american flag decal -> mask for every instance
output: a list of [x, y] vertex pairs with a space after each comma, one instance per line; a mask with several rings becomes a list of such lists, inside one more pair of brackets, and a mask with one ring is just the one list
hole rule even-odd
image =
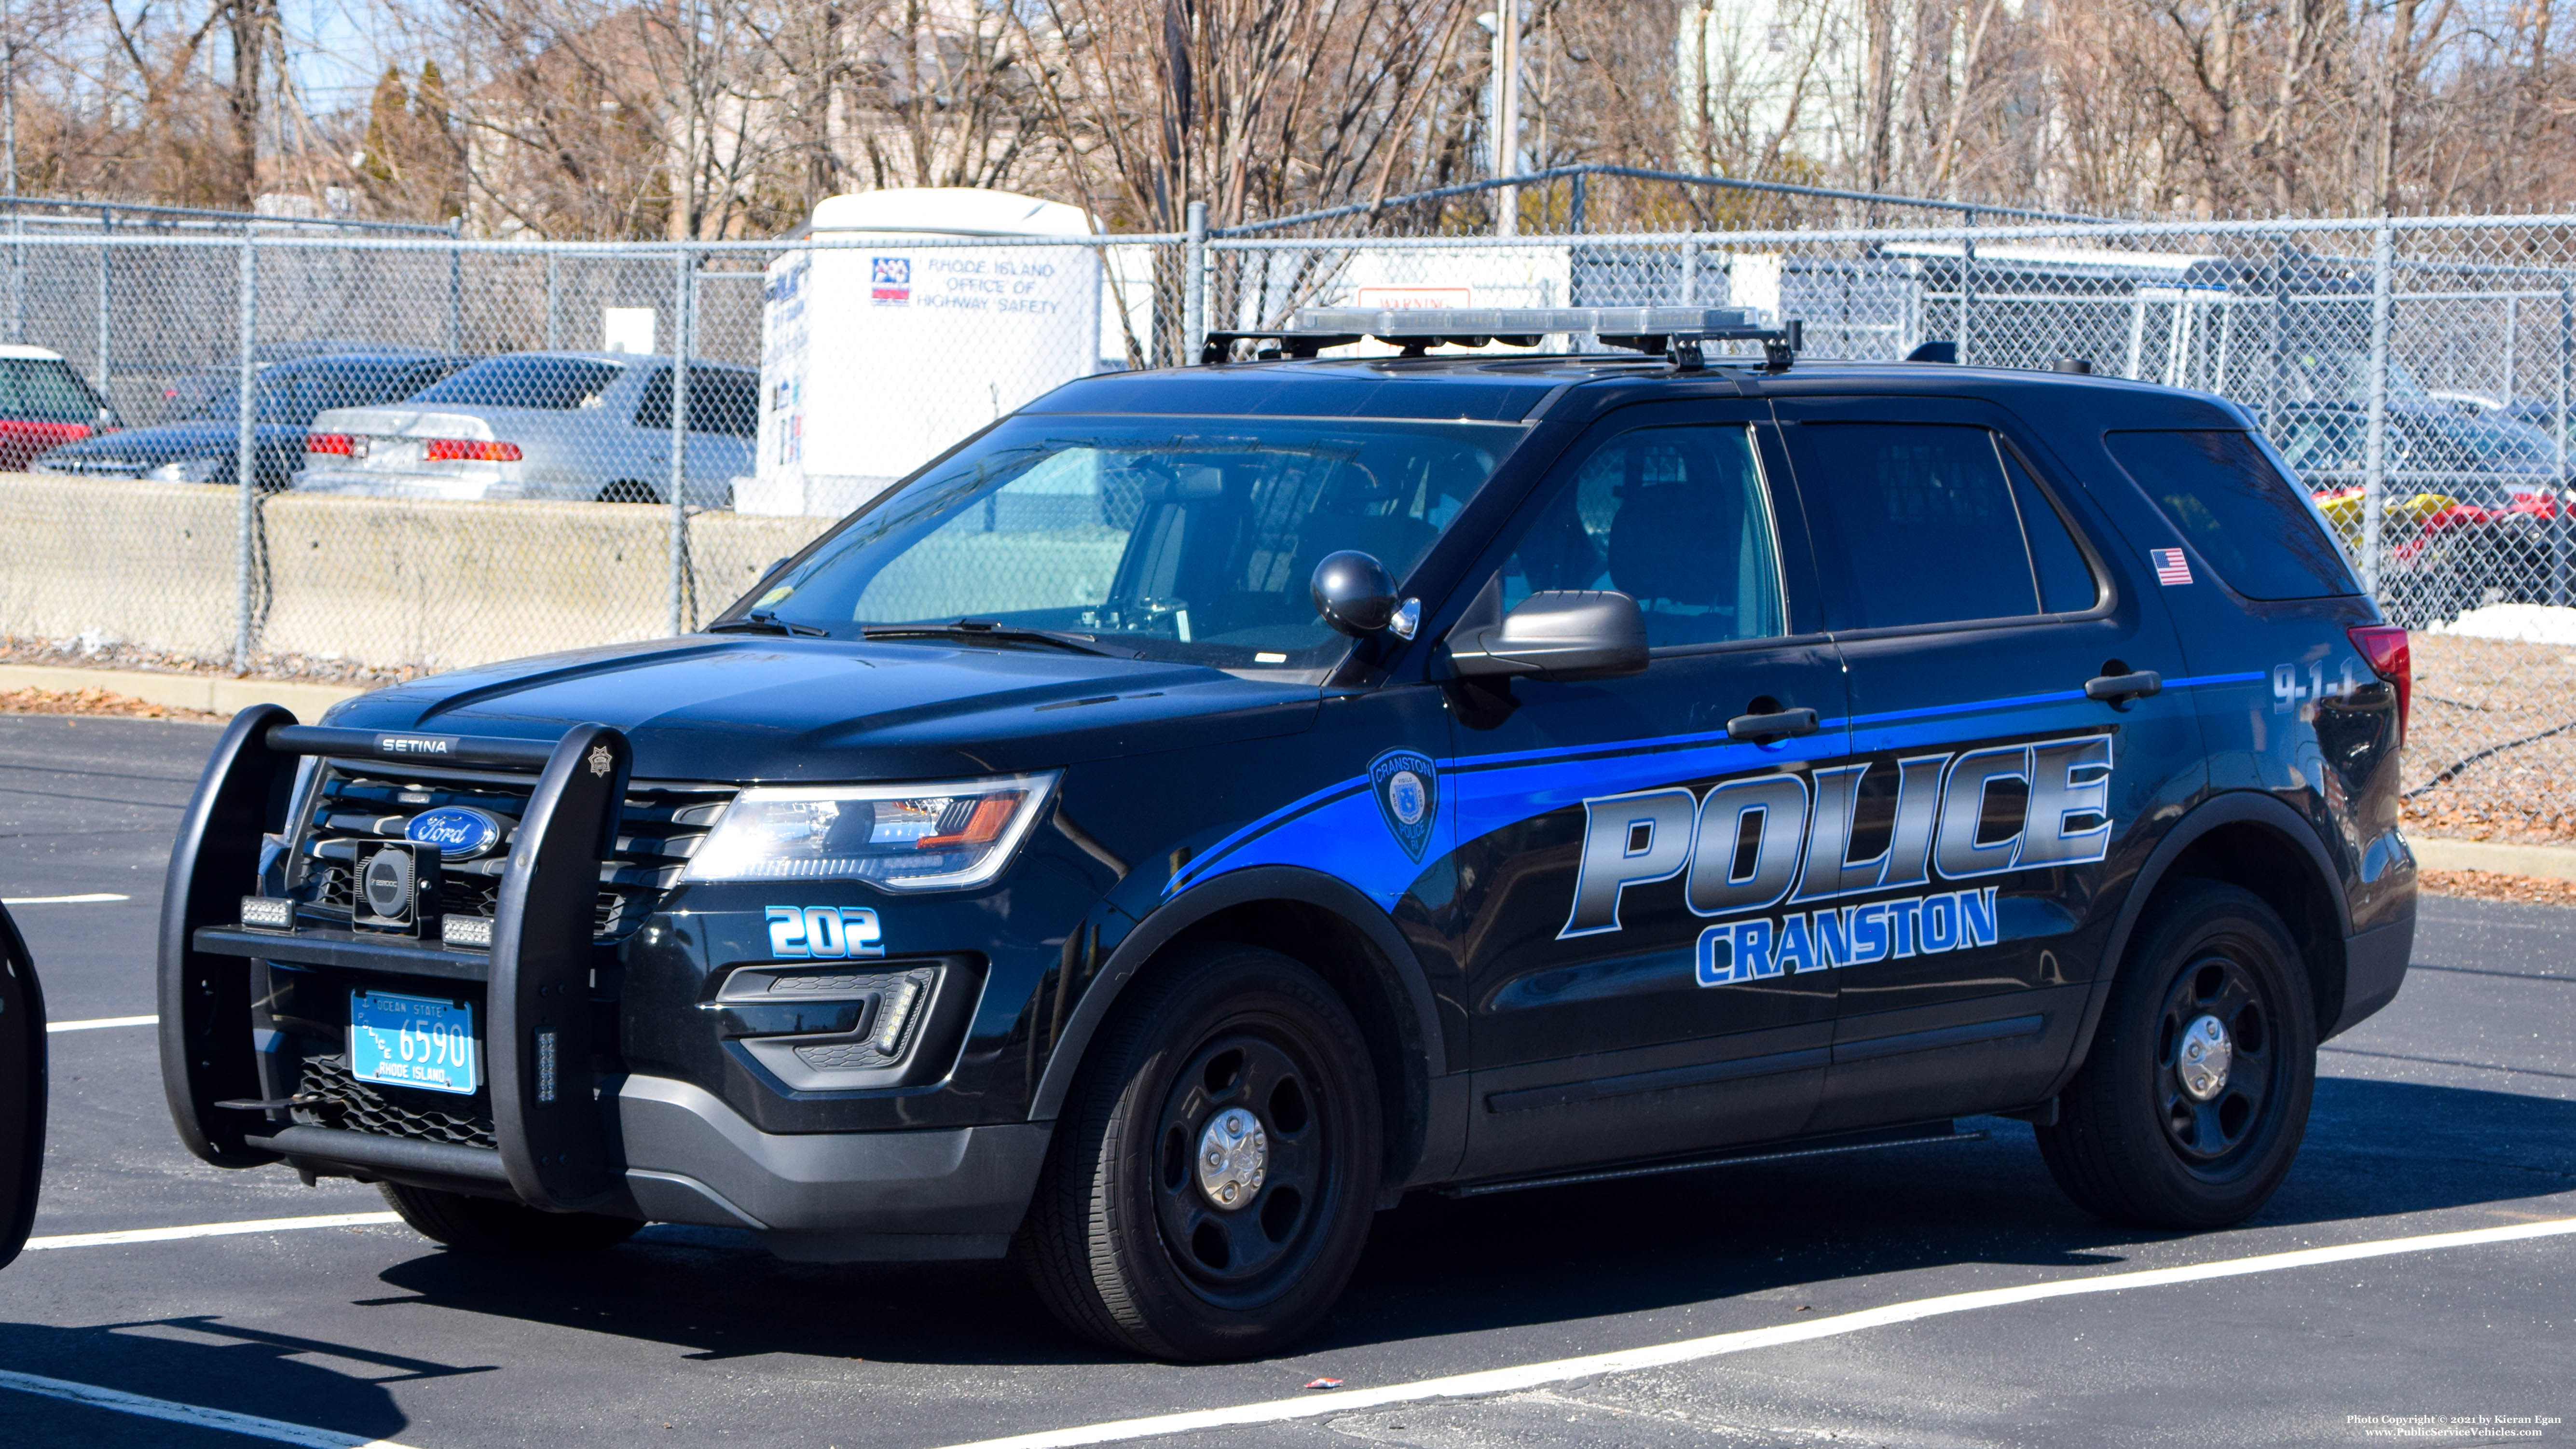
[[2174, 547], [2148, 551], [2161, 585], [2168, 586], [2190, 585], [2193, 581], [2187, 560], [2182, 550]]

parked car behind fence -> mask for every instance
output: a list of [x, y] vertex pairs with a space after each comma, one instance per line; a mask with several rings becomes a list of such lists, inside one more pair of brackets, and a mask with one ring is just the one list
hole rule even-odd
[[118, 426], [111, 408], [57, 353], [44, 348], [0, 345], [0, 471], [23, 471], [34, 457], [54, 448]]
[[[305, 492], [458, 500], [545, 499], [612, 502], [666, 502], [672, 474], [674, 370], [668, 357], [534, 351], [485, 359], [398, 405], [343, 409], [316, 417], [304, 445], [307, 461], [294, 486]], [[758, 374], [749, 368], [693, 361], [688, 370], [686, 494], [692, 506], [731, 507], [732, 479], [751, 471], [758, 416]]]
[[[262, 490], [284, 489], [301, 460], [306, 428], [317, 412], [406, 397], [464, 366], [468, 359], [416, 351], [388, 349], [300, 359], [266, 365], [257, 372], [252, 395], [256, 478]], [[36, 460], [34, 472], [108, 478], [140, 478], [163, 482], [232, 485], [237, 478], [241, 405], [237, 388], [209, 394], [182, 420], [95, 437], [53, 449]]]

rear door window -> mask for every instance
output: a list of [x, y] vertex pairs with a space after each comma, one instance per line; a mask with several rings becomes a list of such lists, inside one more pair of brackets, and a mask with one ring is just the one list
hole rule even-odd
[[749, 438], [757, 435], [759, 386], [755, 376], [700, 367], [692, 369], [689, 378], [689, 426], [691, 431]]
[[[695, 365], [689, 372], [689, 431], [751, 438], [757, 434], [758, 383], [754, 377]], [[674, 382], [672, 370], [666, 368], [656, 373], [644, 388], [635, 417], [636, 427], [665, 432], [671, 427]]]
[[2274, 600], [2352, 595], [2361, 591], [2343, 555], [2319, 521], [2312, 504], [2274, 466], [2250, 434], [2228, 430], [2112, 431], [2104, 441], [2116, 460], [2230, 588], [2249, 599]]
[[1824, 569], [1842, 583], [1834, 627], [1857, 630], [2011, 618], [2088, 609], [2098, 600], [2098, 584], [2058, 510], [1984, 427], [1943, 424], [1810, 422], [1799, 427], [1800, 480], [1817, 528]]

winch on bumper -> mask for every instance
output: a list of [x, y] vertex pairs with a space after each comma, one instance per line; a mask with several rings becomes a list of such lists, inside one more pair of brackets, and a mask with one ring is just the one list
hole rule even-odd
[[[204, 1161], [234, 1168], [283, 1161], [310, 1175], [343, 1175], [511, 1200], [547, 1210], [752, 1228], [783, 1256], [829, 1259], [999, 1257], [1018, 1223], [1045, 1152], [1047, 1125], [1027, 1122], [860, 1132], [767, 1132], [699, 1082], [626, 1070], [620, 1020], [626, 959], [682, 952], [688, 921], [657, 909], [734, 787], [630, 780], [626, 739], [603, 725], [578, 725], [554, 742], [302, 727], [285, 710], [263, 705], [237, 715], [211, 760], [173, 851], [160, 940], [161, 1046], [165, 1084], [181, 1138]], [[791, 1094], [914, 1087], [938, 1080], [955, 1060], [984, 979], [978, 958], [956, 955], [753, 965], [715, 978], [687, 1028], [746, 1054]]]

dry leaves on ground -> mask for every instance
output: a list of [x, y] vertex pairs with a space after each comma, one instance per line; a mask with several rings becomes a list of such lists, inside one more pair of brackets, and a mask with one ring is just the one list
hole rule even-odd
[[2576, 907], [2576, 881], [2564, 880], [2482, 870], [2421, 870], [2418, 875], [2423, 890], [2436, 894], [2489, 901]]
[[230, 717], [224, 714], [182, 707], [161, 705], [95, 688], [64, 691], [35, 688], [0, 690], [0, 714], [31, 714], [124, 717], [179, 721], [220, 722]]

